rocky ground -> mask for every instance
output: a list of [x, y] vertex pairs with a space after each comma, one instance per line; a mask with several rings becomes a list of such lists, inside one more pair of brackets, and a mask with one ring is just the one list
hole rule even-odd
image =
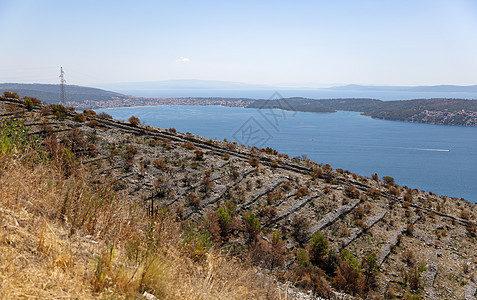
[[[173, 129], [164, 129], [113, 120], [90, 112], [80, 113], [70, 110], [62, 117], [49, 108], [39, 105], [28, 111], [26, 105], [18, 100], [1, 98], [0, 119], [16, 119], [26, 125], [32, 134], [44, 137], [52, 133], [56, 134], [60, 142], [68, 143], [84, 164], [90, 166], [92, 173], [114, 181], [115, 189], [146, 208], [153, 214], [166, 209], [186, 221], [200, 222], [207, 213], [222, 207], [233, 206], [237, 221], [241, 223], [245, 212], [253, 212], [260, 219], [263, 242], [269, 242], [272, 232], [279, 232], [286, 244], [286, 263], [272, 273], [281, 278], [294, 263], [296, 249], [306, 244], [312, 234], [319, 230], [328, 239], [329, 248], [337, 250], [346, 249], [359, 259], [373, 252], [380, 267], [375, 288], [368, 295], [379, 299], [418, 295], [426, 299], [476, 299], [477, 277], [476, 217], [477, 211], [476, 205], [459, 199], [446, 197], [398, 186], [388, 179], [368, 178], [307, 160], [292, 159], [271, 149], [258, 149], [177, 132]], [[224, 244], [239, 252], [244, 242], [243, 236], [236, 230]]]

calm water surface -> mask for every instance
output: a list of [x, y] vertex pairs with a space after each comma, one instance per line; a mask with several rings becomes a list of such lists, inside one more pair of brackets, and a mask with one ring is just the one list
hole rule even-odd
[[321, 163], [329, 163], [335, 168], [341, 168], [365, 176], [369, 176], [377, 171], [379, 176], [393, 176], [398, 184], [449, 196], [463, 198], [472, 202], [477, 202], [477, 180], [474, 173], [477, 168], [477, 127], [446, 126], [375, 120], [355, 112], [339, 112], [331, 114], [321, 114], [301, 112], [259, 111], [252, 109], [211, 106], [157, 106], [153, 107], [118, 108], [103, 110], [117, 119], [126, 120], [133, 114], [146, 124], [163, 128], [173, 127], [182, 132], [187, 132], [214, 139], [235, 141], [237, 137], [240, 143], [245, 142], [242, 132], [271, 137], [263, 146], [263, 140], [255, 139], [257, 146], [264, 147], [268, 146], [291, 156], [306, 154], [308, 158]]

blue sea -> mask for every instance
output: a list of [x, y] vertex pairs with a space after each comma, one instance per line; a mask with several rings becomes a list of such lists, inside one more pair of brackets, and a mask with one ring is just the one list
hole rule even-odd
[[367, 177], [376, 172], [380, 176], [393, 176], [398, 184], [447, 196], [463, 198], [471, 202], [477, 202], [477, 179], [475, 175], [477, 168], [477, 127], [470, 127], [435, 125], [378, 120], [363, 116], [356, 112], [341, 112], [326, 114], [299, 112], [287, 112], [279, 110], [262, 110], [213, 106], [156, 106], [151, 107], [116, 108], [103, 110], [117, 119], [126, 120], [133, 115], [139, 118], [144, 124], [164, 128], [172, 128], [213, 139], [235, 141], [239, 143], [273, 148], [291, 156], [305, 156], [319, 163], [329, 164], [334, 168], [341, 168]]

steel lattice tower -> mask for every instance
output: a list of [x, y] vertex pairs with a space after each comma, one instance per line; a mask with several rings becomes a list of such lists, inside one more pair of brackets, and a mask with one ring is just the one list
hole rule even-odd
[[60, 103], [61, 105], [66, 106], [66, 100], [65, 85], [66, 81], [64, 78], [64, 72], [61, 66], [60, 73], [60, 80], [61, 88]]

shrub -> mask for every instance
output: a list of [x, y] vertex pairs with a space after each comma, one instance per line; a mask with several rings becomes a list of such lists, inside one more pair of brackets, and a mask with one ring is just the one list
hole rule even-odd
[[328, 252], [328, 241], [321, 232], [317, 231], [312, 235], [310, 243], [310, 261], [315, 265], [319, 266], [323, 266], [324, 264], [324, 258], [325, 256]]
[[360, 194], [360, 193], [354, 186], [350, 185], [348, 185], [345, 189], [345, 193], [348, 197], [352, 199], [356, 199], [359, 198]]
[[224, 209], [225, 208], [220, 207], [217, 211], [218, 222], [220, 227], [222, 239], [226, 239], [228, 235], [231, 228], [232, 218], [228, 210]]
[[15, 92], [11, 93], [13, 92], [5, 91], [3, 95], [6, 98], [12, 98], [20, 100], [20, 96]]
[[304, 267], [311, 266], [309, 254], [305, 249], [301, 248], [300, 247], [297, 251], [296, 255], [298, 264], [301, 266], [306, 266]]
[[74, 127], [69, 131], [68, 136], [68, 140], [70, 143], [70, 149], [74, 152], [78, 151], [82, 149], [86, 146], [86, 141], [84, 135], [84, 134], [78, 127]]
[[256, 216], [251, 212], [248, 212], [245, 216], [244, 220], [245, 222], [245, 232], [246, 240], [247, 244], [252, 244], [256, 243], [258, 235], [259, 234], [261, 230], [261, 226], [260, 222]]
[[136, 116], [132, 116], [127, 120], [134, 126], [140, 125], [139, 124], [140, 122], [139, 118], [135, 117]]
[[251, 157], [248, 161], [250, 165], [254, 167], [258, 167], [260, 163], [260, 160], [256, 157]]
[[385, 176], [382, 178], [384, 183], [390, 185], [394, 185], [394, 178], [390, 176]]
[[34, 104], [31, 98], [27, 97], [24, 97], [25, 104], [26, 106], [28, 111], [31, 111], [33, 109], [34, 105]]
[[95, 128], [101, 125], [100, 124], [97, 120], [90, 120], [86, 125], [92, 128]]
[[357, 269], [350, 264], [347, 260], [343, 259], [340, 263], [335, 273], [335, 277], [331, 280], [334, 287], [345, 292], [350, 294], [354, 296], [363, 294], [364, 290], [365, 284], [363, 277], [359, 269]]
[[63, 105], [59, 104], [53, 104], [52, 103], [51, 108], [54, 114], [57, 118], [58, 119], [62, 119], [66, 118], [67, 114], [67, 110]]
[[53, 112], [52, 109], [45, 107], [40, 110], [41, 115], [45, 116], [51, 114]]
[[280, 164], [278, 160], [273, 160], [270, 164], [271, 167], [273, 168], [277, 168], [281, 165]]
[[82, 113], [78, 114], [77, 114], [73, 117], [73, 121], [80, 122], [85, 122], [86, 120], [86, 118], [84, 114]]
[[403, 197], [403, 200], [406, 202], [412, 202], [413, 198], [413, 196], [409, 193], [405, 193]]
[[323, 175], [323, 171], [322, 170], [320, 167], [314, 167], [310, 173], [310, 175], [312, 179], [312, 180], [316, 180], [318, 178]]
[[277, 215], [277, 208], [270, 205], [268, 205], [261, 207], [259, 210], [259, 215], [264, 218], [266, 218], [270, 223]]
[[233, 143], [227, 142], [226, 147], [227, 150], [232, 151], [236, 150], [237, 146], [237, 144], [238, 143], [234, 142]]
[[422, 272], [421, 272], [419, 268], [415, 267], [414, 267], [406, 274], [407, 280], [409, 283], [410, 288], [413, 290], [418, 290], [421, 286], [421, 280], [420, 276]]
[[124, 155], [126, 160], [130, 162], [135, 157], [133, 156], [137, 153], [137, 149], [132, 145], [128, 145], [125, 150]]
[[194, 152], [195, 156], [195, 159], [198, 160], [202, 160], [204, 156], [204, 152], [199, 150], [195, 150]]
[[361, 271], [361, 266], [359, 262], [347, 249], [343, 249], [341, 252], [342, 256], [342, 260], [346, 261], [354, 270]]
[[416, 262], [413, 252], [414, 251], [408, 250], [403, 252], [402, 257], [403, 261], [409, 266], [414, 266]]
[[355, 219], [354, 223], [355, 225], [356, 226], [360, 228], [366, 229], [367, 227], [363, 220], [361, 219]]
[[160, 159], [155, 159], [153, 163], [154, 166], [159, 169], [163, 171], [167, 171], [169, 168], [167, 164], [164, 160]]
[[372, 197], [374, 199], [378, 198], [381, 194], [381, 191], [377, 189], [373, 188], [369, 188], [366, 192], [368, 196]]
[[168, 132], [169, 131], [171, 133], [176, 134], [177, 132], [175, 128], [169, 128]]
[[376, 174], [378, 173], [374, 173], [372, 176], [372, 179], [376, 181], [380, 180], [379, 179], [378, 175]]
[[19, 150], [24, 149], [28, 149], [28, 147], [34, 145], [35, 141], [28, 133], [28, 129], [21, 123], [15, 120], [3, 121], [3, 123], [0, 119], [0, 154], [10, 154], [15, 153]]
[[339, 265], [340, 259], [335, 250], [330, 248], [325, 262], [324, 269], [324, 270], [328, 276], [332, 276], [335, 272], [338, 265]]
[[286, 252], [285, 244], [282, 239], [279, 233], [277, 232], [273, 232], [271, 238], [270, 248], [267, 257], [268, 264], [270, 269], [272, 270], [276, 267], [280, 267], [283, 266], [285, 259], [285, 250]]
[[465, 220], [467, 220], [471, 217], [470, 216], [469, 212], [465, 211], [466, 210], [461, 210], [460, 215], [461, 218]]
[[410, 223], [408, 223], [406, 227], [406, 234], [408, 235], [412, 235], [414, 231], [414, 226], [412, 222]]
[[309, 194], [309, 191], [307, 187], [300, 187], [295, 194], [296, 197], [299, 198], [303, 197]]
[[34, 97], [29, 97], [32, 101], [35, 107], [36, 106], [37, 106], [41, 104], [42, 103], [41, 100], [38, 99]]
[[192, 206], [198, 208], [200, 204], [200, 198], [199, 198], [193, 193], [189, 193], [187, 196], [187, 202]]
[[364, 211], [362, 207], [357, 207], [353, 212], [355, 219], [362, 219], [364, 215]]
[[376, 276], [380, 268], [376, 260], [376, 257], [374, 253], [370, 253], [369, 255], [364, 257], [361, 263], [365, 278], [365, 282], [368, 288], [374, 288], [376, 284]]
[[210, 180], [210, 175], [207, 174], [207, 170], [206, 173], [206, 174], [203, 178], [201, 183], [202, 185], [202, 189], [205, 194], [208, 194], [210, 190], [214, 187], [214, 182]]
[[321, 269], [315, 267], [305, 266], [299, 266], [296, 271], [296, 279], [297, 285], [304, 289], [312, 291], [312, 294], [326, 299], [334, 299], [334, 295], [328, 282], [325, 278], [325, 275]]
[[309, 236], [309, 229], [311, 225], [309, 219], [302, 215], [295, 215], [293, 219], [291, 224], [292, 228], [292, 232], [291, 234], [299, 244], [301, 247], [306, 242]]
[[219, 242], [222, 240], [221, 235], [221, 228], [220, 228], [218, 216], [217, 211], [209, 211], [203, 221], [203, 225], [207, 231], [208, 231], [212, 238], [215, 242]]
[[83, 114], [87, 117], [97, 117], [97, 115], [95, 111], [93, 110], [83, 110]]
[[105, 119], [113, 119], [112, 116], [104, 112], [102, 112], [96, 116], [100, 117], [98, 118]]
[[181, 143], [181, 147], [182, 147], [189, 150], [193, 150], [195, 147], [193, 143], [191, 142], [186, 142], [182, 144]]

